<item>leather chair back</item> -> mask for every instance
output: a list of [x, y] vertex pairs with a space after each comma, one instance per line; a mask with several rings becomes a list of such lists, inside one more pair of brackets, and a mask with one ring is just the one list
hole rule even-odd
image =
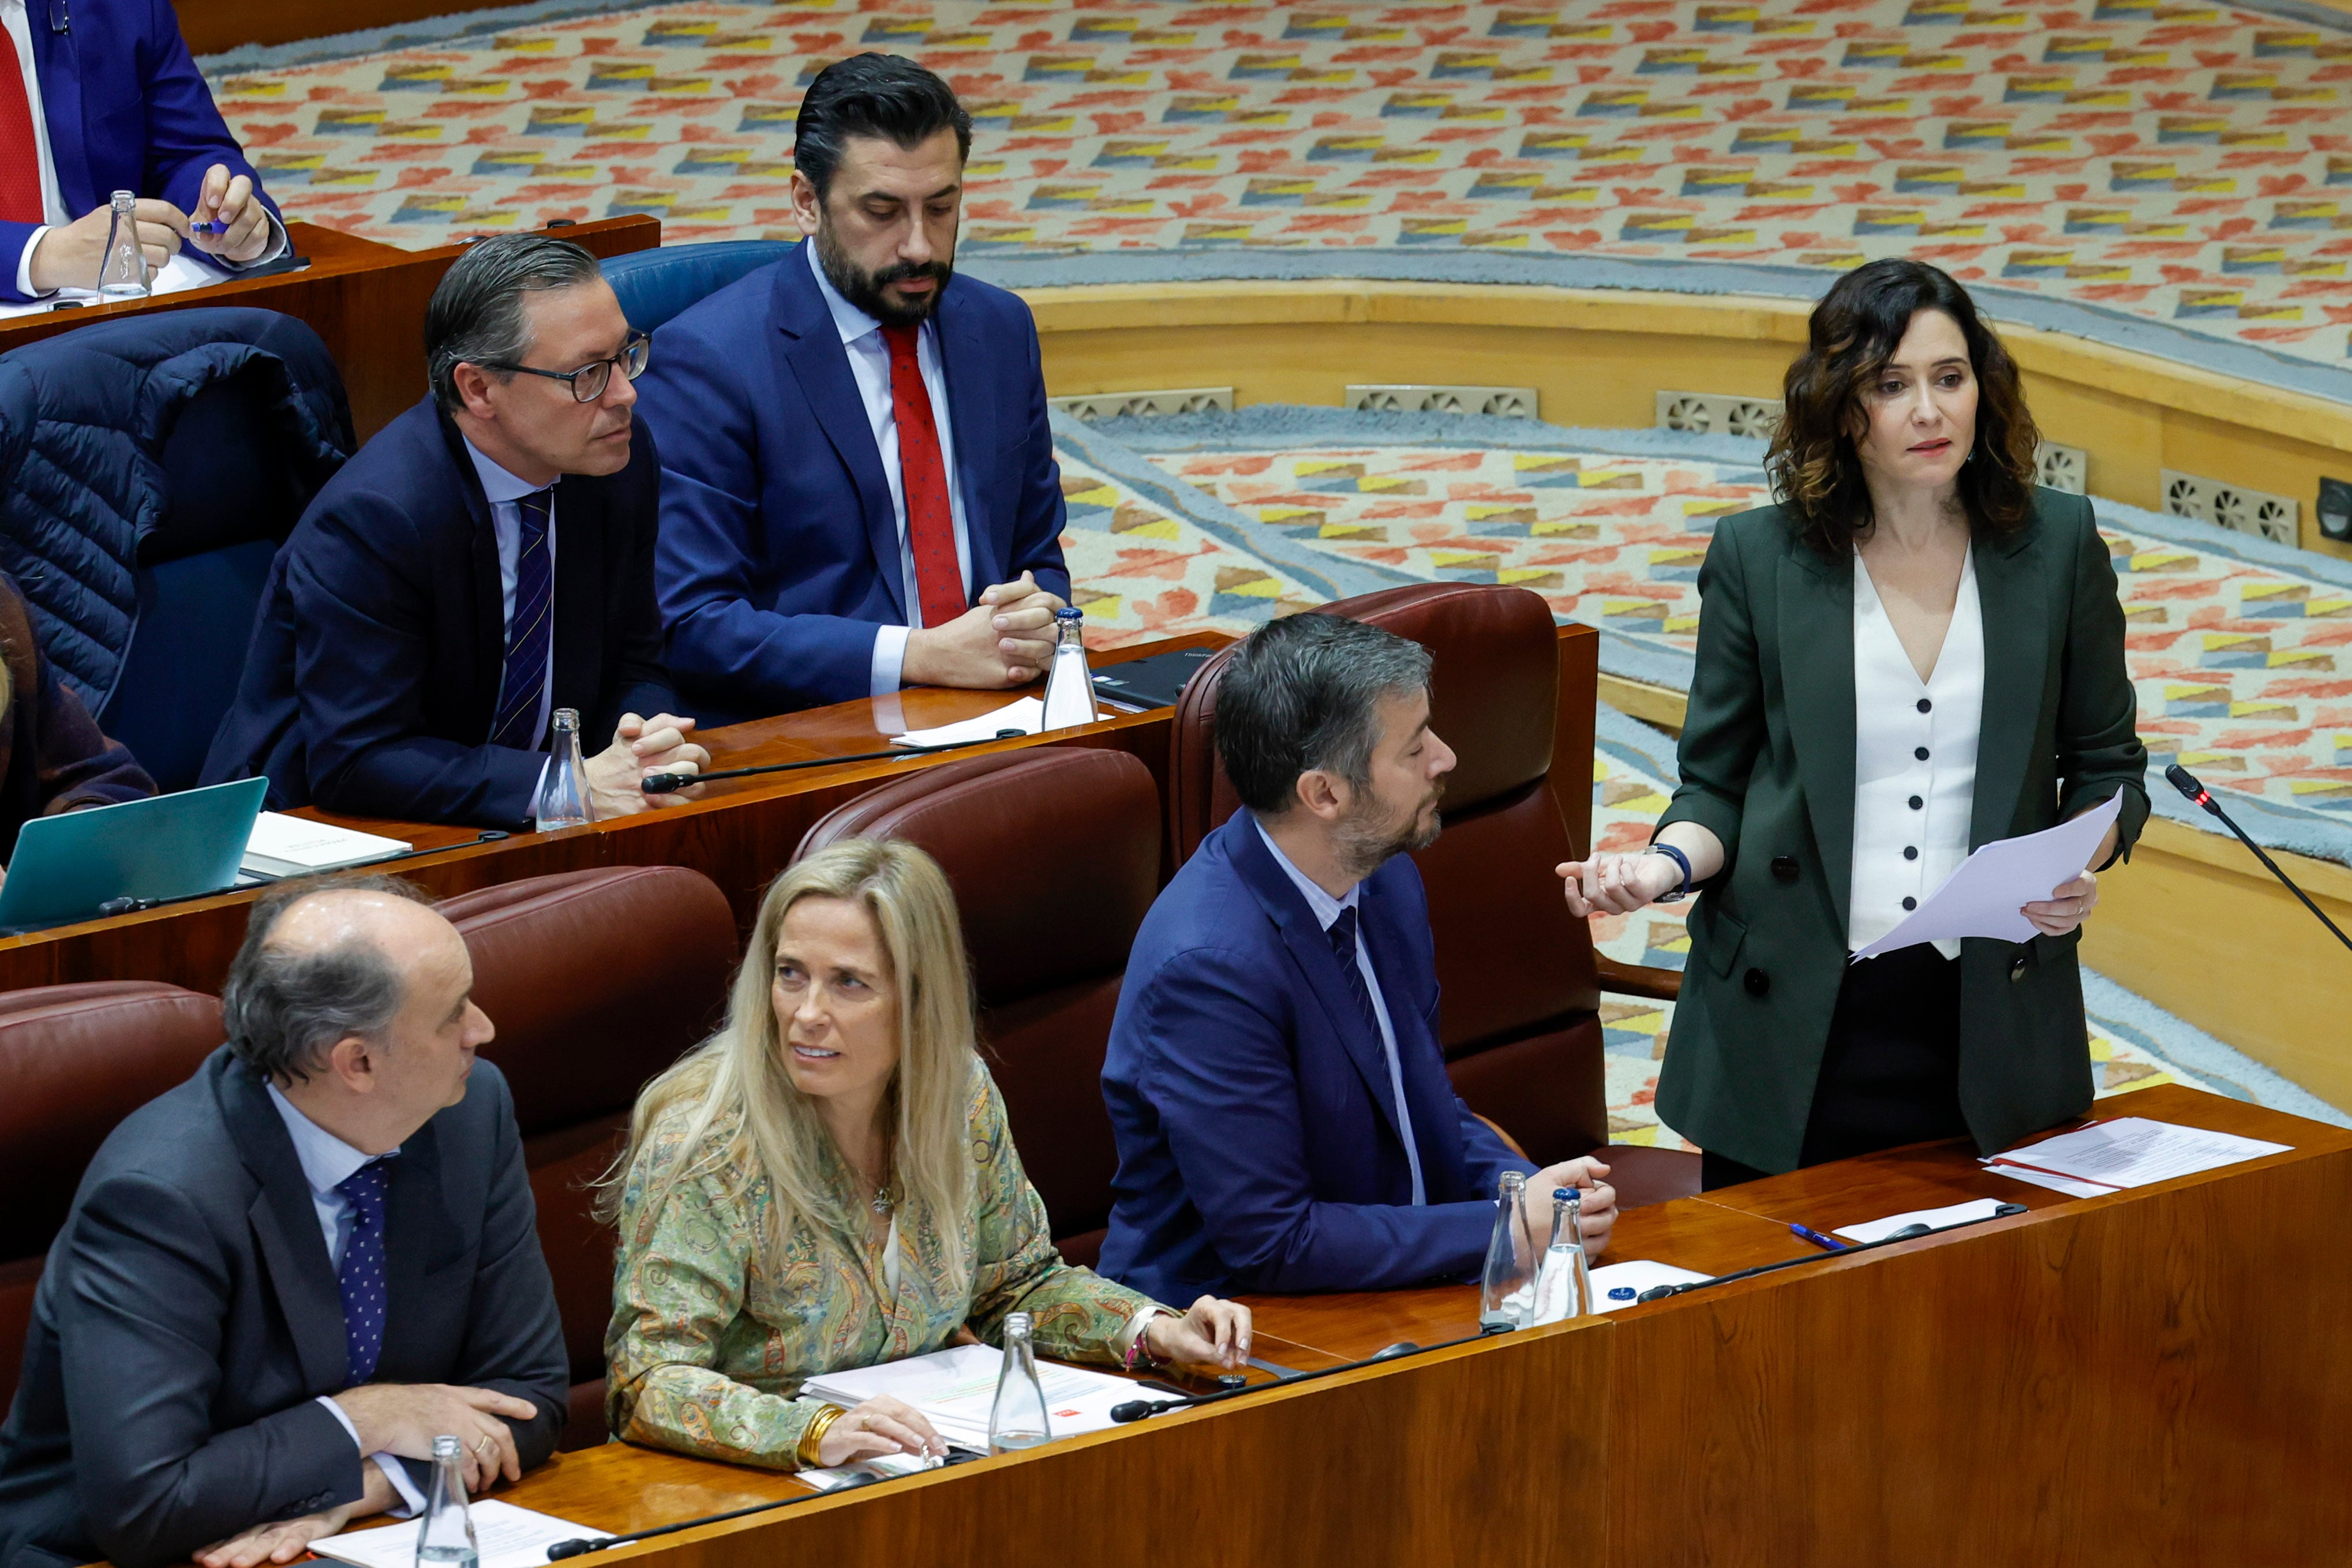
[[12, 1399], [21, 1373], [21, 1352], [47, 1251], [68, 1214], [85, 1169], [105, 1138], [131, 1113], [191, 1077], [224, 1038], [219, 1003], [215, 998], [153, 982], [101, 982], [32, 988], [0, 995], [0, 1188], [8, 1197], [0, 1207], [0, 1410]]
[[[1426, 646], [1433, 653], [1432, 727], [1458, 755], [1444, 800], [1444, 831], [1435, 845], [1414, 855], [1427, 888], [1443, 998], [1443, 1041], [1454, 1085], [1472, 1108], [1502, 1126], [1540, 1164], [1590, 1152], [1608, 1142], [1599, 994], [1589, 928], [1568, 915], [1551, 866], [1574, 856], [1557, 789], [1589, 788], [1589, 780], [1550, 778], [1559, 695], [1558, 629], [1543, 599], [1525, 590], [1465, 583], [1405, 586], [1327, 604], [1320, 612], [1364, 621]], [[1181, 697], [1171, 739], [1171, 840], [1183, 859], [1240, 805], [1215, 754], [1213, 715], [1228, 650], [1205, 664]]]
[[957, 761], [926, 769], [845, 803], [811, 828], [794, 859], [851, 836], [896, 838], [920, 847], [940, 863], [956, 895], [980, 1006], [982, 1045], [1006, 1103], [1013, 1140], [1031, 1180], [1045, 1200], [1057, 1243], [1069, 1261], [1090, 1264], [1099, 1253], [1118, 1155], [1098, 1082], [1129, 950], [1156, 894], [1161, 824], [1158, 790], [1145, 765], [1128, 753], [1081, 747], [1050, 747]]
[[506, 883], [449, 899], [438, 906], [465, 936], [475, 967], [475, 997], [498, 1030], [485, 1052], [509, 1080], [538, 1212], [539, 1235], [555, 1285], [574, 1383], [565, 1448], [604, 1441], [604, 1338], [611, 1312], [615, 1238], [594, 1218], [595, 1182], [618, 1153], [640, 1087], [709, 1034], [720, 1019], [739, 947], [731, 910], [717, 886], [699, 873], [680, 867], [596, 868]]
[[793, 242], [769, 240], [735, 240], [667, 246], [609, 258], [600, 264], [632, 327], [650, 333], [698, 300], [755, 270], [793, 253]]

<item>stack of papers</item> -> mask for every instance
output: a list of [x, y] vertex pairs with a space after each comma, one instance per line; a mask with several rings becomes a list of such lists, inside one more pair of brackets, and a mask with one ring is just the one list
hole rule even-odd
[[996, 737], [999, 731], [1010, 729], [1024, 735], [1037, 735], [1044, 727], [1044, 704], [1038, 697], [1024, 697], [973, 719], [922, 730], [914, 730], [890, 738], [893, 745], [915, 747], [931, 747], [985, 740]]
[[[471, 1500], [467, 1508], [477, 1537], [480, 1568], [544, 1568], [549, 1545], [573, 1539], [603, 1539], [611, 1534], [492, 1499]], [[414, 1568], [421, 1521], [410, 1521], [349, 1532], [311, 1542], [310, 1552], [362, 1568]]]
[[2079, 1197], [2095, 1197], [2285, 1152], [2292, 1146], [2133, 1116], [2100, 1123], [1981, 1162], [1987, 1169], [2011, 1178]]
[[[849, 1408], [877, 1396], [888, 1396], [918, 1407], [949, 1445], [983, 1452], [987, 1451], [990, 1418], [1003, 1359], [1001, 1350], [982, 1345], [964, 1345], [872, 1367], [823, 1374], [805, 1382], [803, 1395]], [[1110, 1408], [1139, 1396], [1137, 1385], [1121, 1378], [1041, 1360], [1036, 1365], [1047, 1406], [1051, 1437], [1058, 1437], [1111, 1427]]]
[[273, 877], [294, 876], [369, 862], [409, 852], [412, 844], [327, 823], [265, 810], [257, 815], [241, 861], [243, 872]]
[[1914, 1224], [1922, 1224], [1931, 1230], [1992, 1218], [2000, 1207], [1999, 1199], [1984, 1198], [1942, 1207], [1907, 1212], [1837, 1228], [1833, 1234], [1861, 1245], [1880, 1241]]
[[2021, 912], [2023, 904], [2050, 900], [2055, 888], [2080, 877], [2120, 810], [2121, 792], [2100, 806], [2046, 831], [1982, 844], [1934, 892], [1888, 934], [1853, 954], [1854, 962], [1926, 942], [1982, 936], [2022, 944], [2036, 935], [2036, 928]]

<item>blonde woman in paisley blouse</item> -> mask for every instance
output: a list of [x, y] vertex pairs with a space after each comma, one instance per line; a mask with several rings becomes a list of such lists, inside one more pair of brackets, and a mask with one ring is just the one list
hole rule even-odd
[[1239, 1368], [1249, 1355], [1248, 1309], [1204, 1295], [1181, 1313], [1061, 1260], [1009, 1135], [1003, 1099], [976, 1051], [972, 997], [953, 895], [935, 862], [898, 841], [849, 840], [786, 870], [766, 894], [721, 1030], [643, 1092], [605, 1199], [621, 1229], [614, 1316], [606, 1338], [610, 1428], [624, 1439], [710, 1458], [781, 1469], [836, 1465], [892, 1453], [944, 1454], [944, 1443], [917, 1409], [883, 1396], [845, 1411], [795, 1395], [809, 1376], [935, 1352], [969, 1334], [999, 1344], [1007, 1312], [1028, 1312], [1044, 1354], [1127, 1366], [1171, 1362]]

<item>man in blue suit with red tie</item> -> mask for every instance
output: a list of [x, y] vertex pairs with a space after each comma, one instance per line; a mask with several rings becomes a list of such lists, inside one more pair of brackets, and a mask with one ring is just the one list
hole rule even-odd
[[[1217, 753], [1244, 807], [1210, 835], [1156, 901], [1130, 952], [1102, 1078], [1120, 1157], [1101, 1272], [1162, 1301], [1210, 1292], [1372, 1291], [1475, 1275], [1491, 1235], [1498, 1176], [1532, 1168], [1453, 1092], [1440, 1048], [1434, 951], [1421, 875], [1406, 852], [1434, 842], [1452, 752], [1430, 728], [1428, 651], [1364, 622], [1310, 612], [1267, 623], [1233, 651], [1215, 695]], [[1530, 1196], [1581, 1186], [1587, 1246], [1598, 1251], [1615, 1219], [1606, 1166], [1585, 1156], [1532, 1175]], [[1548, 1240], [1549, 1204], [1530, 1202], [1521, 1222], [1531, 1252]]]
[[276, 208], [223, 120], [180, 33], [171, 0], [0, 0], [0, 303], [37, 301], [61, 287], [93, 288], [108, 240], [112, 192], [127, 189], [138, 196], [137, 228], [146, 264], [159, 269], [184, 244], [215, 265], [234, 270], [284, 255], [289, 242]]
[[1059, 544], [1065, 512], [1047, 422], [1037, 337], [1028, 309], [1014, 295], [955, 273], [952, 265], [971, 120], [943, 80], [908, 59], [871, 53], [834, 63], [814, 79], [798, 111], [793, 195], [803, 241], [793, 254], [708, 298], [666, 324], [639, 395], [664, 458], [657, 580], [670, 670], [682, 698], [709, 720], [738, 719], [895, 692], [903, 684], [996, 688], [1024, 684], [1043, 670], [1070, 585]]

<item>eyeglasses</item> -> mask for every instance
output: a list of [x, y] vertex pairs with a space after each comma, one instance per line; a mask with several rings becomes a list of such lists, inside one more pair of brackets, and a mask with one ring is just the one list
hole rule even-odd
[[571, 372], [556, 371], [521, 365], [495, 365], [488, 367], [517, 373], [525, 373], [568, 383], [575, 401], [583, 403], [594, 402], [606, 392], [613, 369], [618, 367], [625, 379], [633, 382], [640, 376], [649, 361], [650, 335], [640, 332], [632, 334], [618, 354], [609, 359], [597, 361]]

